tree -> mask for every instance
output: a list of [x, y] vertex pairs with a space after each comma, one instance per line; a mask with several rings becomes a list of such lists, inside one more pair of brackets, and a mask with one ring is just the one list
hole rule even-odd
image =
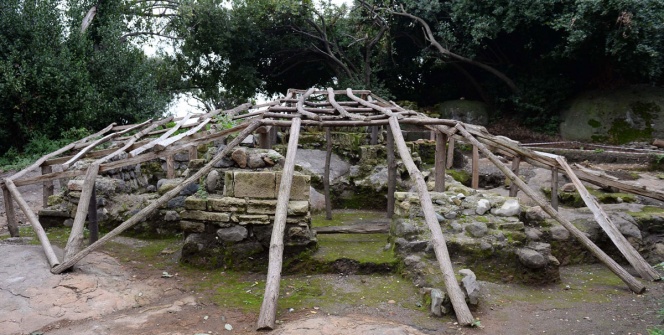
[[138, 47], [121, 39], [126, 29], [122, 14], [123, 7], [113, 1], [99, 2], [95, 20], [81, 33], [81, 23], [91, 4], [71, 1], [61, 8], [62, 0], [29, 1], [7, 0], [0, 3], [0, 28], [4, 32], [0, 36], [0, 153], [4, 153], [11, 147], [21, 149], [33, 139], [58, 139], [65, 130], [72, 128], [98, 129], [111, 123], [131, 123], [160, 115], [165, 111], [171, 95], [169, 83], [172, 77], [166, 75], [164, 63], [147, 57]]

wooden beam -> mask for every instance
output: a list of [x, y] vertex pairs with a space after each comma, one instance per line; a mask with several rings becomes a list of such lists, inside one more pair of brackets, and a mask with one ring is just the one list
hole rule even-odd
[[26, 168], [5, 179], [15, 180], [22, 177], [27, 173], [39, 167], [47, 160], [51, 158], [61, 154], [73, 148], [80, 143], [84, 143], [91, 139], [101, 135], [107, 132], [112, 129], [115, 123], [113, 123], [100, 131], [94, 134], [88, 136], [80, 140], [71, 143], [62, 148], [41, 157], [34, 163]]
[[387, 203], [387, 218], [392, 218], [394, 214], [395, 203], [396, 179], [396, 175], [397, 173], [396, 168], [397, 166], [395, 156], [395, 150], [394, 137], [392, 131], [389, 126], [387, 129], [387, 139], [386, 143], [388, 176]]
[[324, 171], [323, 180], [325, 201], [326, 217], [327, 220], [332, 220], [332, 215], [330, 187], [330, 168], [332, 152], [332, 145], [331, 132], [330, 128], [325, 128], [326, 147], [326, 151]]
[[[521, 160], [519, 155], [513, 157], [512, 161], [512, 165], [511, 169], [514, 174], [518, 176], [519, 174], [519, 168], [520, 162]], [[516, 197], [519, 189], [517, 185], [513, 183], [510, 183], [510, 187], [509, 194], [510, 197]]]
[[559, 156], [556, 159], [576, 188], [579, 194], [587, 206], [593, 213], [595, 219], [629, 263], [630, 263], [643, 279], [654, 281], [662, 279], [657, 271], [653, 269], [633, 247], [596, 201], [590, 194], [563, 157]]
[[599, 248], [582, 232], [550, 206], [539, 194], [533, 190], [509, 169], [490, 151], [481, 143], [476, 139], [459, 123], [457, 127], [460, 133], [472, 144], [478, 147], [489, 160], [510, 179], [512, 183], [516, 183], [518, 187], [532, 199], [548, 214], [562, 225], [584, 246], [596, 257], [606, 265], [610, 270], [624, 281], [632, 291], [639, 294], [645, 291], [645, 286], [632, 276]]
[[6, 179], [5, 182], [6, 187], [28, 219], [44, 250], [47, 260], [52, 268], [60, 263], [44, 230], [39, 222], [37, 217], [32, 210], [27, 202], [22, 197], [19, 191], [11, 179]]
[[5, 210], [7, 221], [8, 229], [11, 237], [19, 237], [20, 235], [19, 226], [16, 217], [14, 209], [14, 204], [11, 193], [10, 193], [4, 184], [2, 187]]
[[189, 148], [188, 153], [189, 158], [190, 162], [192, 160], [198, 159], [198, 148], [195, 146], [193, 146]]
[[82, 190], [71, 231], [65, 248], [64, 259], [65, 262], [69, 260], [81, 250], [84, 237], [84, 228], [89, 208], [91, 197], [95, 186], [95, 182], [99, 169], [99, 163], [95, 162], [89, 166], [84, 180]]
[[454, 153], [455, 147], [455, 138], [451, 136], [448, 139], [447, 158], [447, 164], [446, 168], [449, 169], [453, 166]]
[[88, 229], [90, 234], [89, 238], [90, 244], [91, 244], [97, 241], [99, 237], [99, 232], [97, 212], [97, 205], [96, 188], [93, 184], [92, 193], [90, 197], [88, 212], [88, 223], [89, 221]]
[[[53, 181], [44, 181], [42, 187], [42, 204], [43, 208], [48, 206], [48, 198], [54, 194], [54, 185]], [[47, 174], [52, 172], [52, 167], [50, 166], [43, 166], [42, 165], [41, 170], [42, 175]]]
[[438, 131], [433, 131], [435, 134], [436, 147], [435, 148], [435, 181], [434, 192], [445, 192], [445, 180], [447, 160], [446, 143], [447, 145], [447, 135], [442, 132]]
[[425, 220], [432, 234], [431, 239], [437, 259], [443, 275], [443, 279], [446, 289], [451, 301], [459, 324], [464, 325], [469, 325], [473, 323], [474, 319], [465, 301], [464, 295], [460, 288], [455, 276], [446, 243], [439, 223], [436, 217], [432, 201], [422, 174], [417, 168], [411, 157], [401, 131], [397, 117], [390, 117], [390, 125], [399, 154], [417, 188], [422, 209], [424, 213]]
[[203, 176], [207, 174], [213, 167], [217, 163], [260, 125], [260, 121], [255, 121], [247, 126], [239, 135], [221, 151], [216, 154], [205, 166], [171, 190], [167, 192], [127, 220], [92, 244], [78, 253], [72, 258], [53, 268], [51, 272], [56, 274], [65, 271], [75, 264], [87, 255], [101, 246], [127, 229], [138, 223], [154, 211], [179, 194], [179, 192], [191, 183], [197, 181]]
[[[285, 161], [278, 194], [269, 252], [269, 262], [264, 297], [260, 311], [257, 327], [258, 330], [269, 330], [274, 329], [276, 316], [277, 301], [279, 293], [284, 245], [283, 241], [288, 209], [288, 203], [290, 195], [300, 128], [300, 118], [293, 119]], [[300, 101], [305, 99], [301, 97]]]
[[171, 128], [165, 133], [160, 136], [160, 137], [129, 152], [129, 157], [135, 157], [143, 152], [151, 149], [158, 143], [162, 140], [165, 140], [179, 129], [188, 121], [192, 114], [187, 114], [184, 118]]
[[472, 151], [472, 169], [471, 186], [474, 190], [479, 188], [479, 152], [477, 146], [473, 146]]
[[551, 207], [558, 211], [558, 168], [554, 166], [551, 170], [552, 174], [551, 189]]

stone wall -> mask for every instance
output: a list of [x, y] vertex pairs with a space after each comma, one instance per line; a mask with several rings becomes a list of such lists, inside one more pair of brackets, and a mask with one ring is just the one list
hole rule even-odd
[[[541, 284], [556, 282], [560, 280], [558, 268], [560, 264], [551, 252], [551, 245], [542, 240], [533, 239], [527, 233], [525, 224], [521, 219], [522, 207], [517, 199], [482, 193], [459, 184], [448, 178], [448, 187], [446, 192], [430, 192], [437, 218], [441, 226], [453, 264], [461, 264], [475, 272], [479, 280], [497, 281], [510, 281]], [[391, 227], [391, 239], [397, 254], [404, 262], [406, 269], [405, 273], [412, 278], [417, 285], [423, 287], [443, 287], [442, 278], [435, 257], [431, 240], [431, 234], [425, 222], [417, 193], [396, 192], [395, 214]]]
[[[182, 254], [182, 261], [200, 266], [211, 267], [229, 266], [242, 267], [247, 260], [264, 256], [269, 248], [282, 172], [268, 171], [253, 172], [252, 171], [225, 171], [224, 194], [215, 194], [204, 197], [194, 195], [185, 199], [184, 206], [185, 210], [180, 213], [180, 225], [186, 236]], [[285, 253], [292, 253], [316, 246], [317, 241], [314, 233], [311, 229], [311, 220], [309, 201], [310, 176], [294, 175], [292, 184], [284, 239]]]

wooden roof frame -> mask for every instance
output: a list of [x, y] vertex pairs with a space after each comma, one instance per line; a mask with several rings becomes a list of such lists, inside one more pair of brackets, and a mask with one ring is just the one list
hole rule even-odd
[[[455, 277], [443, 234], [436, 218], [430, 196], [424, 179], [411, 157], [401, 132], [400, 124], [410, 124], [425, 127], [436, 133], [436, 191], [444, 191], [444, 174], [447, 163], [446, 144], [457, 139], [473, 144], [475, 165], [479, 151], [498, 167], [509, 179], [563, 226], [635, 292], [642, 293], [645, 287], [601, 250], [570, 222], [558, 214], [557, 210], [517, 176], [518, 162], [522, 160], [534, 165], [551, 169], [556, 177], [559, 170], [570, 177], [600, 225], [629, 262], [645, 280], [659, 280], [660, 276], [627, 241], [587, 191], [580, 180], [616, 187], [622, 190], [664, 201], [664, 193], [639, 188], [605, 178], [586, 169], [570, 167], [563, 157], [530, 150], [505, 137], [491, 135], [484, 128], [454, 120], [431, 118], [423, 114], [405, 109], [366, 90], [319, 90], [312, 88], [306, 90], [290, 89], [285, 97], [260, 105], [244, 104], [229, 110], [218, 110], [197, 116], [197, 120], [189, 123], [191, 114], [179, 119], [169, 117], [134, 125], [111, 125], [98, 132], [44, 156], [28, 167], [1, 181], [10, 231], [16, 228], [12, 200], [16, 201], [29, 220], [45, 251], [52, 273], [57, 274], [67, 270], [92, 251], [137, 223], [179, 193], [185, 186], [206, 174], [249, 135], [255, 132], [266, 133], [265, 127], [290, 127], [290, 134], [273, 227], [265, 294], [258, 321], [257, 329], [274, 329], [283, 253], [283, 237], [300, 127], [305, 126], [325, 127], [328, 140], [326, 170], [329, 170], [329, 159], [331, 148], [329, 127], [388, 126], [388, 213], [390, 217], [394, 208], [395, 152], [399, 154], [417, 188], [427, 225], [431, 231], [434, 250], [443, 274], [444, 282], [460, 324], [470, 326], [474, 321]], [[231, 133], [238, 133], [237, 137], [211, 159], [205, 166], [97, 241], [82, 249], [83, 228], [95, 179], [98, 173], [173, 155], [219, 139]], [[40, 223], [18, 191], [17, 186], [43, 183], [46, 191], [53, 180], [73, 177], [86, 175], [74, 222], [62, 262], [56, 256]], [[229, 129], [216, 129], [214, 117], [222, 115], [241, 123]], [[514, 158], [512, 169], [507, 168], [492, 151]], [[87, 168], [76, 169], [74, 164], [82, 158], [95, 159]], [[26, 172], [42, 168], [42, 175], [35, 177], [25, 177]], [[329, 203], [329, 173], [325, 172], [326, 196]], [[97, 149], [100, 145], [111, 142], [116, 143], [113, 149]], [[172, 121], [178, 121], [171, 129], [156, 129]], [[173, 135], [179, 129], [189, 129], [182, 134]]]

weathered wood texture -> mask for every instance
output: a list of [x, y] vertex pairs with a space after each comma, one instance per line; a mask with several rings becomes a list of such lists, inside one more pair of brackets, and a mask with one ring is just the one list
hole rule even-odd
[[274, 329], [276, 317], [277, 300], [279, 293], [284, 245], [283, 240], [287, 216], [288, 207], [294, 170], [297, 147], [300, 128], [299, 118], [295, 118], [291, 128], [285, 161], [278, 194], [269, 252], [269, 263], [264, 296], [257, 324], [257, 329], [262, 330]]
[[451, 301], [459, 324], [464, 325], [469, 325], [473, 323], [474, 319], [465, 301], [464, 295], [460, 288], [455, 276], [451, 261], [444, 237], [439, 223], [435, 215], [435, 211], [423, 177], [421, 173], [416, 166], [411, 157], [402, 134], [398, 121], [395, 117], [390, 117], [390, 125], [395, 143], [401, 158], [408, 171], [410, 176], [415, 182], [426, 222], [432, 234], [431, 239], [437, 259], [443, 275], [443, 279], [446, 289]]
[[548, 214], [562, 225], [585, 247], [596, 257], [601, 261], [613, 272], [625, 282], [632, 291], [639, 294], [645, 291], [645, 286], [632, 276], [599, 248], [582, 232], [550, 206], [538, 193], [533, 190], [509, 169], [503, 165], [498, 158], [472, 135], [461, 125], [456, 126], [460, 133], [472, 144], [477, 146], [488, 159], [510, 179], [512, 183], [516, 183], [518, 187], [532, 199]]
[[[519, 174], [519, 167], [521, 159], [520, 156], [514, 156], [512, 160], [512, 165], [511, 169], [514, 174], [518, 176]], [[510, 183], [509, 196], [512, 197], [516, 197], [519, 189], [517, 185], [513, 183]]]
[[556, 210], [558, 210], [558, 204], [559, 206], [558, 197], [558, 168], [554, 166], [551, 170], [552, 175], [551, 186], [551, 206]]
[[643, 279], [653, 281], [662, 279], [657, 271], [653, 269], [633, 247], [607, 215], [596, 201], [590, 194], [580, 180], [577, 178], [572, 169], [567, 163], [563, 157], [557, 157], [556, 159], [576, 188], [587, 207], [592, 211], [595, 219], [625, 258], [634, 268]]
[[397, 172], [396, 170], [397, 166], [395, 156], [394, 137], [392, 131], [389, 126], [387, 129], [387, 136], [386, 143], [388, 176], [387, 201], [387, 217], [392, 218], [394, 214], [395, 204], [396, 178]]
[[71, 231], [65, 248], [64, 261], [68, 261], [70, 259], [80, 251], [84, 237], [84, 228], [89, 208], [92, 193], [95, 186], [95, 182], [99, 169], [99, 163], [93, 163], [88, 168], [83, 184], [82, 190]]
[[326, 128], [325, 138], [326, 140], [326, 152], [324, 170], [323, 180], [325, 201], [326, 219], [328, 220], [332, 220], [332, 208], [331, 204], [330, 183], [330, 168], [332, 152], [332, 145], [331, 132], [330, 128]]
[[39, 222], [37, 217], [32, 210], [27, 202], [22, 197], [19, 191], [11, 179], [6, 179], [5, 182], [6, 187], [12, 196], [26, 216], [39, 240], [44, 250], [47, 259], [51, 267], [55, 267], [60, 263], [44, 230]]
[[446, 143], [447, 145], [447, 135], [440, 131], [434, 131], [436, 143], [435, 152], [435, 182], [434, 191], [439, 192], [445, 192], [445, 180], [447, 160]]
[[473, 145], [472, 152], [472, 167], [471, 186], [474, 190], [479, 188], [479, 152], [477, 147]]
[[13, 198], [7, 187], [3, 185], [2, 189], [3, 193], [3, 197], [8, 228], [11, 237], [19, 237], [20, 235], [18, 222], [15, 214]]
[[138, 223], [154, 211], [166, 203], [175, 196], [190, 183], [198, 181], [200, 177], [206, 175], [213, 167], [217, 163], [245, 138], [261, 125], [259, 121], [254, 121], [248, 126], [232, 141], [221, 151], [216, 155], [202, 168], [174, 188], [155, 200], [149, 205], [145, 207], [129, 219], [121, 224], [113, 230], [102, 237], [97, 241], [79, 252], [73, 257], [52, 269], [51, 272], [56, 274], [64, 271], [68, 269], [90, 253], [98, 248], [127, 229]]
[[[49, 197], [53, 195], [54, 193], [54, 185], [53, 181], [46, 181], [43, 183], [42, 190], [42, 203], [45, 208], [47, 206]], [[42, 166], [41, 170], [42, 174], [47, 174], [52, 172], [52, 167], [50, 166]]]

